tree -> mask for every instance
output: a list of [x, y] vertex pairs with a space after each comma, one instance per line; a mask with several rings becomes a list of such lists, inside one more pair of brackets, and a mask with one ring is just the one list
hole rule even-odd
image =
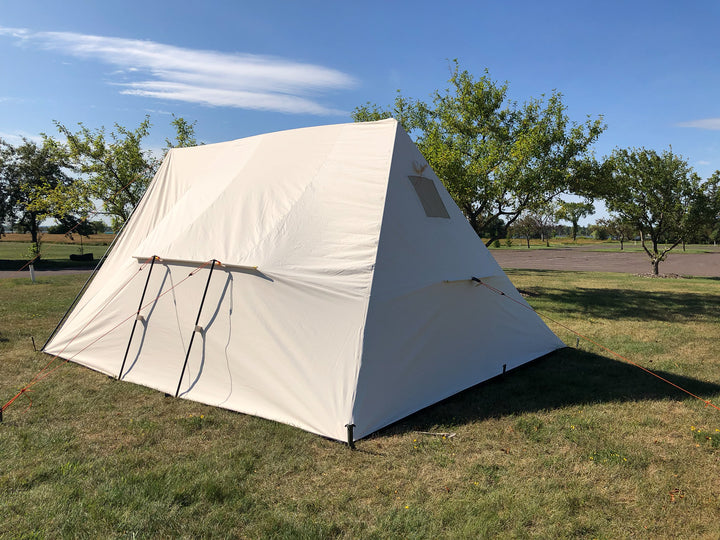
[[[63, 188], [72, 182], [66, 171], [68, 165], [65, 153], [51, 139], [45, 139], [41, 145], [23, 138], [23, 143], [16, 147], [0, 140], [0, 198], [1, 222], [9, 221], [31, 234], [31, 239], [35, 247], [35, 253], [39, 253], [39, 227], [42, 220], [51, 215], [50, 209], [35, 205], [46, 193]], [[65, 217], [60, 211], [55, 217]]]
[[549, 239], [556, 224], [556, 217], [558, 210], [557, 204], [551, 201], [530, 210], [528, 214], [529, 218], [533, 220], [536, 225], [536, 229], [539, 233], [542, 241], [547, 245], [545, 246], [550, 248]]
[[65, 136], [69, 154], [75, 163], [77, 172], [88, 196], [102, 201], [104, 212], [111, 217], [113, 229], [118, 230], [127, 219], [139, 201], [159, 165], [159, 160], [148, 150], [143, 150], [141, 146], [142, 140], [148, 136], [151, 125], [147, 116], [135, 130], [130, 130], [116, 123], [108, 138], [103, 127], [92, 131], [80, 122], [78, 131], [74, 132], [59, 122], [54, 123], [61, 134]]
[[619, 241], [621, 245], [620, 249], [624, 251], [624, 242], [635, 237], [638, 231], [638, 229], [631, 223], [622, 219], [622, 218], [616, 216], [608, 219], [601, 219], [597, 221], [598, 225], [603, 227], [607, 230], [611, 237]]
[[594, 239], [603, 241], [609, 239], [610, 235], [608, 228], [604, 224], [602, 220], [598, 220], [595, 224], [593, 224], [588, 227], [588, 231], [591, 237]]
[[707, 195], [709, 203], [708, 222], [706, 226], [708, 240], [716, 244], [720, 239], [720, 170], [718, 170], [708, 179], [707, 186]]
[[591, 214], [596, 210], [593, 204], [589, 202], [572, 202], [560, 201], [558, 210], [556, 215], [557, 219], [572, 222], [572, 234], [573, 242], [576, 242], [579, 220]]
[[195, 134], [195, 127], [197, 121], [189, 122], [182, 117], [177, 117], [173, 114], [173, 119], [171, 122], [176, 132], [175, 141], [166, 138], [166, 146], [164, 150], [163, 158], [171, 148], [180, 148], [196, 146], [198, 145]]
[[686, 233], [683, 237], [682, 244], [685, 252], [685, 242], [717, 241], [720, 230], [720, 171], [716, 171], [703, 185], [699, 198], [690, 210], [689, 223], [686, 227]]
[[[107, 135], [104, 127], [92, 131], [80, 122], [78, 131], [74, 132], [59, 122], [55, 122], [58, 131], [65, 137], [69, 155], [74, 163], [77, 174], [75, 189], [82, 197], [69, 192], [65, 194], [78, 205], [82, 199], [87, 203], [81, 210], [87, 215], [93, 199], [102, 201], [103, 210], [106, 215], [110, 216], [113, 230], [119, 230], [135, 208], [162, 161], [151, 150], [143, 148], [142, 143], [149, 136], [151, 125], [148, 115], [137, 128], [131, 130], [116, 123], [113, 130]], [[175, 141], [167, 140], [163, 156], [171, 148], [197, 145], [194, 129], [195, 123], [173, 115], [172, 124], [177, 132]]]
[[[605, 129], [601, 118], [579, 124], [569, 121], [560, 93], [554, 91], [548, 98], [532, 99], [521, 106], [507, 98], [507, 83], [499, 84], [492, 80], [487, 72], [477, 80], [467, 71], [461, 71], [456, 60], [446, 91], [435, 91], [431, 105], [405, 98], [399, 93], [392, 108], [385, 110], [371, 103], [354, 109], [354, 121], [370, 121], [394, 116], [412, 136], [419, 148], [478, 234], [489, 236], [486, 245], [503, 236], [525, 210], [543, 205], [562, 193], [589, 183], [598, 168], [590, 153], [590, 147]], [[495, 224], [500, 220], [504, 223], [500, 231], [488, 231], [488, 225]]]
[[530, 239], [539, 234], [538, 222], [530, 215], [524, 214], [516, 220], [512, 227], [512, 231], [526, 239], [527, 248], [530, 249]]
[[650, 259], [653, 275], [659, 275], [659, 265], [670, 251], [682, 242], [684, 238], [706, 218], [708, 200], [704, 193], [704, 187], [699, 178], [685, 160], [668, 150], [658, 154], [654, 150], [640, 149], [616, 149], [610, 159], [613, 166], [613, 181], [604, 196], [608, 209], [633, 226], [640, 232], [642, 247]]

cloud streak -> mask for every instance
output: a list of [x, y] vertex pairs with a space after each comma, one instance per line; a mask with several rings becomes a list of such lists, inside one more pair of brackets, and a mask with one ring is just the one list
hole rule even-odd
[[345, 114], [319, 100], [318, 95], [328, 91], [352, 88], [357, 82], [348, 74], [318, 65], [295, 62], [277, 57], [190, 49], [149, 41], [97, 36], [65, 32], [33, 32], [29, 30], [0, 27], [0, 34], [14, 38], [19, 44], [60, 53], [77, 58], [102, 62], [115, 67], [113, 84], [119, 86], [123, 94], [202, 104], [212, 106], [322, 115]]
[[25, 140], [31, 141], [42, 145], [43, 140], [42, 136], [30, 134], [25, 132], [18, 132], [14, 133], [6, 132], [0, 132], [0, 139], [14, 146], [22, 145]]
[[720, 130], [720, 118], [707, 118], [705, 119], [701, 119], [685, 122], [678, 123], [677, 126], [681, 127], [685, 127], [701, 129], [712, 130]]

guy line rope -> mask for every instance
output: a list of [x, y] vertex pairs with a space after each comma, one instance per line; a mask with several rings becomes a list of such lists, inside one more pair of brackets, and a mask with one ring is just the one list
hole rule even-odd
[[[33, 379], [10, 400], [0, 408], [0, 423], [2, 420], [2, 412], [21, 395], [25, 394], [31, 390], [29, 388], [44, 378], [57, 368], [57, 366], [44, 375], [43, 373], [59, 356], [79, 335], [87, 326], [87, 325], [99, 315], [99, 311], [73, 338], [60, 353], [51, 359], [46, 366], [43, 367]], [[99, 209], [84, 217], [69, 230], [66, 234], [66, 236], [71, 235], [83, 222], [87, 221], [88, 217], [92, 217], [100, 213]], [[21, 273], [26, 268], [32, 265], [36, 260], [40, 258], [41, 254], [39, 252], [31, 259], [12, 274], [11, 277]], [[133, 183], [140, 179], [139, 175], [130, 181], [113, 193], [110, 198], [113, 199], [121, 192], [127, 189]], [[97, 270], [105, 255], [103, 255], [91, 276], [86, 282], [81, 291], [87, 286]], [[134, 276], [134, 274], [115, 294], [111, 299], [115, 296], [131, 281]], [[27, 396], [30, 401], [28, 408], [33, 404], [28, 395]], [[142, 270], [146, 263], [138, 271]], [[75, 301], [79, 300], [79, 293], [78, 296]], [[100, 311], [106, 307], [104, 306]]]
[[509, 296], [503, 291], [492, 286], [473, 276], [471, 280], [483, 286], [494, 293], [504, 297], [526, 309], [536, 312], [540, 316], [563, 328], [578, 337], [591, 343], [614, 356], [633, 366], [638, 368], [651, 375], [683, 392], [703, 402], [706, 406], [710, 406], [719, 411], [720, 407], [714, 404], [709, 400], [705, 399], [666, 379], [654, 372], [642, 366], [596, 341], [582, 334], [563, 324], [544, 313], [539, 312], [535, 310], [527, 304], [519, 301]]
[[215, 260], [210, 260], [193, 269], [189, 274], [172, 286], [149, 301], [84, 347], [68, 358], [49, 369], [50, 367], [63, 353], [103, 311], [110, 303], [147, 265], [160, 257], [153, 256], [144, 262], [141, 266], [104, 304], [67, 343], [60, 352], [53, 356], [49, 362], [21, 389], [7, 402], [0, 409], [0, 422], [2, 418], [2, 413], [21, 396], [25, 395], [30, 399], [27, 394], [35, 384], [46, 378], [57, 369], [111, 333], [129, 320], [137, 316], [143, 310], [179, 286], [202, 269], [211, 264], [222, 264]]

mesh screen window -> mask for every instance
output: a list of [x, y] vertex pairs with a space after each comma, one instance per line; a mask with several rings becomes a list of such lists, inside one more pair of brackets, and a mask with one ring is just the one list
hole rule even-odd
[[408, 176], [421, 202], [425, 212], [428, 217], [432, 217], [449, 218], [450, 217], [445, 206], [442, 201], [433, 180], [429, 178], [418, 176]]

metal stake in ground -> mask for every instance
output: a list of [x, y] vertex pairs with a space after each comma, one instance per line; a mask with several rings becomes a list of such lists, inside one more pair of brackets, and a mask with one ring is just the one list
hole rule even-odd
[[347, 429], [347, 442], [348, 446], [351, 450], [355, 450], [354, 436], [354, 432], [355, 424], [350, 423], [352, 424], [346, 424], [345, 426]]
[[195, 325], [187, 351], [183, 366], [175, 394], [176, 399], [178, 397], [182, 381], [186, 368], [193, 343], [195, 335], [198, 331], [198, 325], [205, 299], [215, 265], [217, 262], [214, 258], [211, 262], [210, 270], [196, 318]]

